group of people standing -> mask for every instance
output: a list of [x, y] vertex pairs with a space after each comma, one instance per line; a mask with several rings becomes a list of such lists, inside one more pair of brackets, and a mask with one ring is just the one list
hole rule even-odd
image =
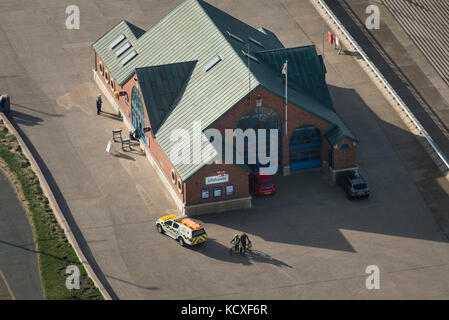
[[232, 244], [234, 244], [234, 248], [235, 252], [244, 253], [246, 252], [249, 247], [249, 246], [251, 243], [248, 236], [244, 233], [240, 236], [237, 233], [231, 241]]

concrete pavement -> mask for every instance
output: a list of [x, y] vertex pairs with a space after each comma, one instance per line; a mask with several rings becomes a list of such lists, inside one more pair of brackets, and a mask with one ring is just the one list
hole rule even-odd
[[[43, 299], [43, 293], [38, 264], [38, 259], [32, 231], [25, 211], [15, 192], [9, 182], [0, 170], [0, 271], [4, 276], [14, 296], [18, 299], [29, 299], [38, 300]], [[0, 273], [0, 296], [8, 294], [7, 287]]]
[[[264, 199], [255, 199], [253, 210], [200, 217], [210, 237], [205, 246], [195, 249], [181, 248], [174, 240], [156, 233], [154, 223], [156, 218], [175, 208], [145, 157], [136, 148], [131, 152], [123, 152], [114, 144], [113, 154], [105, 154], [106, 142], [112, 138], [111, 130], [124, 125], [111, 114], [95, 115], [95, 96], [98, 91], [92, 80], [93, 53], [89, 45], [122, 18], [148, 29], [181, 1], [131, 1], [124, 7], [120, 1], [80, 1], [81, 29], [68, 31], [64, 26], [66, 1], [27, 1], [19, 5], [15, 0], [6, 0], [1, 13], [0, 41], [6, 45], [0, 47], [0, 58], [6, 66], [0, 70], [0, 85], [12, 98], [12, 118], [29, 142], [65, 215], [74, 228], [82, 245], [117, 298], [126, 299], [199, 299], [402, 298], [449, 298], [449, 245], [445, 234], [432, 215], [433, 210], [443, 210], [449, 190], [425, 152], [351, 56], [338, 56], [330, 46], [325, 47], [327, 78], [336, 109], [361, 141], [358, 151], [359, 164], [373, 191], [372, 198], [360, 201], [348, 202], [339, 188], [329, 184], [328, 177], [314, 171], [276, 178], [280, 194]], [[231, 14], [254, 26], [262, 25], [276, 33], [285, 46], [316, 44], [320, 53], [323, 27], [318, 15], [308, 1], [219, 1], [219, 6]], [[229, 241], [235, 231], [246, 231], [254, 244], [255, 253], [248, 258], [228, 255]], [[381, 291], [365, 289], [365, 267], [371, 264], [379, 265], [381, 272]], [[113, 113], [106, 102], [104, 110]]]
[[9, 286], [4, 278], [4, 277], [0, 270], [0, 300], [10, 300], [14, 299], [14, 298], [11, 291]]
[[[364, 11], [368, 5], [364, 0], [327, 0], [326, 2], [358, 43], [384, 76], [438, 146], [442, 153], [449, 159], [449, 104], [448, 100], [449, 88], [431, 65], [398, 24], [396, 20], [383, 5], [379, 5], [381, 21], [379, 29], [367, 30], [364, 24], [367, 15]], [[425, 15], [426, 9], [410, 12], [402, 10], [405, 15], [414, 14], [415, 25], [426, 24], [417, 17]], [[444, 53], [435, 51], [435, 55], [441, 59], [445, 59]], [[429, 34], [419, 33], [418, 37], [427, 38]], [[433, 29], [434, 37], [438, 31]]]

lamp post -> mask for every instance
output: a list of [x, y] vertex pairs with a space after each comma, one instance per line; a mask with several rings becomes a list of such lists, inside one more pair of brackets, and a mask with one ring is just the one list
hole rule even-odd
[[263, 100], [261, 96], [259, 94], [256, 99], [256, 105], [259, 109], [262, 105], [262, 100]]

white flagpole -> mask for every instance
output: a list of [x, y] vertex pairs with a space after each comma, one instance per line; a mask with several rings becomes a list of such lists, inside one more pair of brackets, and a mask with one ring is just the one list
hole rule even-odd
[[286, 137], [288, 135], [287, 120], [287, 115], [288, 115], [287, 111], [288, 107], [287, 92], [287, 87], [288, 75], [287, 77], [288, 69], [288, 60], [286, 60], [285, 63], [286, 68], [285, 77], [285, 133]]
[[251, 108], [251, 78], [250, 65], [250, 61], [249, 57], [250, 53], [249, 50], [250, 52], [249, 42], [247, 45], [247, 51], [248, 55], [247, 59], [248, 75], [248, 81], [249, 89], [248, 87], [249, 97], [249, 104]]

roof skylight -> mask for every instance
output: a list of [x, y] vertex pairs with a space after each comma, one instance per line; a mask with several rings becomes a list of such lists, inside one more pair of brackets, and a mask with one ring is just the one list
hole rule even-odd
[[133, 50], [121, 60], [123, 66], [124, 65], [125, 65], [138, 54], [137, 53], [135, 50]]
[[254, 56], [248, 53], [243, 50], [242, 51], [243, 55], [257, 62], [259, 62], [259, 60]]
[[266, 30], [262, 27], [259, 27], [257, 30], [264, 34], [267, 34]]
[[204, 69], [206, 72], [216, 65], [218, 63], [221, 61], [221, 57], [217, 55], [204, 65]]
[[124, 45], [115, 52], [116, 56], [118, 57], [122, 54], [129, 48], [131, 47], [131, 44], [128, 42], [127, 41]]
[[258, 45], [263, 48], [264, 47], [262, 43], [255, 39], [250, 37], [248, 37], [250, 41]]
[[239, 37], [228, 31], [227, 32], [228, 36], [230, 36], [230, 37], [235, 39], [236, 40], [241, 41], [239, 42], [245, 43], [243, 39]]
[[124, 34], [119, 35], [112, 43], [110, 43], [111, 50], [112, 49], [115, 47], [126, 38]]

